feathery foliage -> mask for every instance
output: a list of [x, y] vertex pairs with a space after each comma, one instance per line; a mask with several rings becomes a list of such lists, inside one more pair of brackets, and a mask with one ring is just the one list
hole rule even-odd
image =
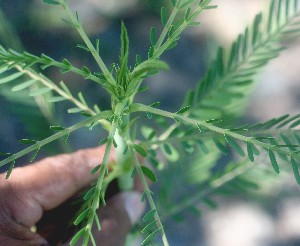
[[[68, 18], [67, 22], [78, 31], [84, 43], [77, 45], [91, 54], [100, 69], [101, 73], [91, 71], [88, 67], [77, 68], [66, 59], [57, 61], [44, 54], [38, 56], [25, 52], [20, 52], [0, 46], [0, 86], [10, 86], [12, 93], [28, 92], [28, 97], [44, 97], [50, 104], [68, 101], [74, 105], [68, 109], [68, 114], [80, 113], [85, 119], [70, 127], [55, 125], [49, 127], [55, 134], [41, 140], [21, 139], [20, 143], [30, 145], [18, 153], [11, 153], [5, 150], [0, 154], [4, 159], [0, 161], [0, 167], [8, 165], [7, 177], [8, 179], [18, 158], [33, 152], [32, 161], [37, 155], [39, 150], [47, 144], [63, 137], [67, 140], [70, 133], [87, 126], [91, 131], [96, 124], [100, 124], [109, 134], [98, 143], [107, 145], [103, 159], [90, 173], [98, 175], [98, 179], [83, 197], [83, 206], [73, 224], [81, 227], [70, 242], [73, 246], [81, 239], [83, 245], [96, 244], [91, 230], [95, 224], [101, 231], [101, 219], [98, 218], [97, 211], [101, 206], [105, 206], [105, 192], [110, 181], [116, 177], [130, 185], [135, 177], [140, 179], [144, 189], [141, 199], [148, 201], [150, 209], [143, 218], [141, 231], [144, 236], [143, 245], [147, 245], [159, 234], [164, 245], [169, 245], [163, 224], [163, 218], [174, 216], [186, 209], [195, 214], [201, 213], [195, 206], [199, 201], [213, 208], [217, 206], [212, 198], [211, 194], [234, 193], [258, 188], [256, 182], [247, 177], [248, 171], [256, 168], [256, 164], [260, 156], [267, 156], [271, 167], [278, 175], [281, 169], [289, 166], [299, 184], [300, 138], [297, 128], [300, 124], [300, 115], [291, 116], [286, 115], [253, 125], [237, 126], [235, 121], [243, 112], [243, 107], [254, 83], [254, 78], [268, 62], [278, 57], [283, 48], [281, 42], [283, 38], [292, 38], [299, 34], [299, 12], [296, 0], [272, 0], [268, 14], [257, 14], [252, 25], [245, 30], [232, 45], [229, 51], [219, 47], [215, 58], [204, 77], [193, 90], [189, 92], [181, 108], [174, 113], [159, 109], [159, 103], [154, 103], [149, 106], [135, 102], [135, 95], [143, 91], [142, 83], [144, 79], [170, 67], [160, 58], [164, 53], [177, 45], [182, 33], [186, 28], [199, 25], [197, 18], [203, 11], [217, 8], [211, 4], [212, 0], [171, 0], [172, 10], [169, 14], [164, 6], [161, 10], [161, 20], [163, 29], [159, 36], [155, 27], [150, 30], [150, 46], [147, 59], [143, 61], [138, 55], [136, 63], [132, 68], [128, 62], [130, 47], [130, 38], [124, 23], [121, 24], [121, 46], [119, 60], [108, 69], [102, 58], [98, 40], [92, 42], [86, 34], [77, 12], [73, 13], [66, 0], [43, 0], [45, 4], [63, 8]], [[98, 105], [89, 106], [81, 91], [75, 96], [63, 81], [56, 83], [39, 71], [51, 67], [58, 68], [61, 73], [73, 73], [97, 84], [111, 96], [111, 110], [101, 111]], [[175, 207], [165, 194], [173, 193], [168, 184], [170, 180], [164, 179], [164, 174], [172, 173], [171, 177], [179, 177], [194, 188], [194, 196], [183, 194]], [[229, 163], [222, 171], [214, 172], [212, 169], [223, 154], [227, 155], [231, 152], [237, 155], [237, 160]], [[187, 165], [185, 174], [176, 175], [180, 170], [177, 165], [168, 165], [163, 162], [182, 162], [186, 152], [197, 160]], [[157, 124], [156, 128], [139, 126], [137, 119], [131, 116], [145, 114]], [[109, 170], [109, 158], [112, 148], [116, 148], [119, 165]], [[147, 179], [153, 182], [161, 182], [161, 193], [158, 198], [150, 189]], [[138, 155], [146, 158], [152, 166], [141, 165]], [[140, 127], [144, 140], [137, 138], [136, 129]], [[165, 156], [165, 160], [159, 158], [158, 150]], [[175, 122], [170, 123], [167, 118]]]

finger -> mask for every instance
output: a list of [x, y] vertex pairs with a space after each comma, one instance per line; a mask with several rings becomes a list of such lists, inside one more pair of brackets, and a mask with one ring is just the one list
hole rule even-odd
[[23, 237], [13, 238], [9, 236], [9, 237], [4, 236], [0, 235], [1, 245], [22, 246], [50, 246], [47, 241], [38, 235], [33, 233], [30, 235], [30, 239]]
[[92, 181], [96, 179], [98, 175], [91, 175], [90, 172], [93, 167], [101, 163], [104, 152], [104, 148], [95, 148], [77, 151], [72, 154], [66, 154], [44, 159], [33, 165], [15, 169], [8, 181], [12, 188], [15, 196], [22, 202], [22, 208], [15, 208], [16, 217], [19, 218], [19, 222], [30, 227], [32, 225], [40, 219], [44, 210], [49, 210], [59, 205], [64, 201], [86, 186]]
[[[137, 192], [125, 192], [116, 195], [108, 201], [107, 206], [104, 208], [98, 213], [101, 225], [101, 231], [99, 232], [95, 226], [93, 229], [93, 235], [97, 244], [103, 246], [119, 246], [124, 245], [125, 239], [131, 228], [139, 219], [144, 211], [145, 205], [141, 201], [141, 194]], [[79, 241], [77, 245], [82, 245]]]

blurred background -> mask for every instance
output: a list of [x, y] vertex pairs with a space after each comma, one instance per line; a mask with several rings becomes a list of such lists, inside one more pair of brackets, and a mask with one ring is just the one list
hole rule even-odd
[[[176, 222], [166, 218], [166, 231], [172, 245], [241, 246], [287, 246], [300, 245], [300, 190], [291, 174], [282, 173], [280, 178], [271, 178], [262, 183], [261, 189], [247, 195], [241, 194], [235, 197], [217, 198], [218, 208], [213, 210], [206, 207], [201, 207], [201, 216], [185, 215]], [[218, 5], [218, 9], [207, 11], [200, 16], [201, 27], [186, 29], [177, 47], [161, 58], [170, 64], [171, 70], [152, 77], [148, 80], [149, 92], [137, 97], [138, 101], [148, 104], [159, 101], [163, 109], [175, 111], [182, 105], [185, 94], [189, 88], [194, 87], [205, 72], [210, 60], [214, 57], [216, 49], [220, 44], [228, 47], [253, 19], [256, 14], [268, 6], [270, 0], [216, 0], [212, 2]], [[97, 71], [97, 66], [86, 51], [74, 47], [82, 42], [74, 29], [60, 20], [66, 16], [61, 9], [43, 4], [41, 0], [0, 0], [0, 34], [1, 44], [5, 47], [10, 47], [20, 51], [25, 50], [36, 55], [44, 53], [57, 60], [65, 58], [78, 67], [86, 65], [93, 71]], [[101, 56], [107, 65], [117, 61], [120, 48], [120, 22], [124, 21], [128, 30], [130, 39], [130, 54], [131, 64], [134, 64], [136, 53], [146, 58], [149, 45], [149, 31], [152, 26], [160, 28], [160, 6], [170, 7], [169, 0], [154, 1], [140, 0], [71, 0], [70, 4], [73, 10], [78, 10], [85, 29], [92, 41], [99, 37]], [[279, 58], [270, 63], [257, 78], [258, 82], [245, 116], [251, 122], [262, 121], [288, 113], [293, 114], [299, 113], [300, 97], [300, 61], [300, 39], [285, 43], [288, 48]], [[26, 113], [35, 111], [32, 101], [19, 101], [7, 90], [0, 88], [0, 150], [13, 152], [22, 149], [17, 140], [28, 137], [28, 132], [42, 136], [46, 121], [38, 115], [32, 114], [38, 121], [30, 120], [31, 124], [25, 127]], [[83, 91], [90, 103], [97, 103], [102, 109], [109, 108], [109, 98], [107, 94], [92, 83], [71, 74], [61, 75], [57, 69], [49, 69], [45, 73], [56, 82], [63, 80], [74, 92]], [[62, 144], [55, 147], [65, 152], [82, 148], [96, 146], [103, 132], [99, 129], [99, 135], [85, 131], [76, 132], [70, 136], [70, 147]], [[70, 125], [78, 120], [78, 116], [65, 114], [70, 105], [55, 105], [55, 115], [63, 125]], [[50, 146], [40, 156], [55, 154], [54, 146]], [[28, 106], [24, 110], [24, 103]]]

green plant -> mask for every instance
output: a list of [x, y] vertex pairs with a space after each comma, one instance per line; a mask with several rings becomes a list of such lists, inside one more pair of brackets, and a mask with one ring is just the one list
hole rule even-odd
[[[109, 68], [105, 65], [100, 55], [99, 40], [93, 44], [85, 33], [78, 14], [72, 12], [66, 0], [43, 0], [48, 4], [63, 7], [68, 17], [65, 22], [77, 30], [85, 44], [76, 46], [92, 54], [101, 72], [91, 72], [88, 67], [77, 68], [66, 59], [57, 61], [43, 54], [39, 56], [0, 47], [0, 84], [12, 83], [12, 92], [24, 91], [36, 84], [37, 89], [31, 90], [30, 97], [47, 96], [49, 103], [57, 103], [67, 100], [73, 103], [74, 107], [69, 109], [67, 113], [80, 113], [86, 119], [70, 127], [64, 127], [56, 125], [49, 127], [56, 133], [42, 140], [21, 139], [19, 143], [30, 144], [28, 148], [16, 153], [0, 152], [5, 158], [0, 162], [0, 166], [9, 165], [6, 178], [9, 178], [17, 159], [32, 152], [31, 162], [35, 159], [41, 147], [62, 137], [66, 140], [71, 133], [86, 126], [91, 130], [98, 125], [102, 125], [109, 135], [99, 142], [106, 145], [106, 151], [102, 162], [90, 172], [98, 174], [98, 180], [83, 197], [84, 203], [80, 212], [74, 223], [82, 228], [74, 235], [71, 245], [75, 244], [79, 239], [83, 238], [83, 245], [95, 244], [91, 230], [95, 222], [101, 230], [99, 219], [96, 212], [100, 205], [105, 207], [105, 192], [109, 182], [115, 178], [119, 178], [120, 189], [132, 189], [132, 179], [137, 175], [145, 188], [141, 200], [148, 200], [150, 211], [143, 217], [142, 231], [145, 236], [144, 245], [148, 243], [160, 232], [163, 245], [169, 245], [162, 222], [163, 217], [175, 215], [185, 207], [195, 211], [194, 202], [203, 202], [213, 205], [208, 195], [215, 191], [231, 191], [256, 185], [244, 175], [255, 166], [250, 164], [261, 155], [267, 155], [275, 172], [279, 174], [280, 170], [278, 160], [282, 159], [286, 166], [290, 165], [296, 180], [300, 185], [300, 177], [298, 169], [300, 137], [296, 128], [300, 123], [300, 115], [291, 116], [286, 115], [253, 125], [236, 126], [237, 119], [243, 114], [243, 106], [254, 82], [253, 78], [269, 61], [277, 57], [283, 49], [280, 41], [284, 38], [299, 35], [299, 16], [297, 0], [272, 0], [267, 19], [261, 14], [257, 15], [252, 26], [246, 29], [245, 33], [239, 36], [231, 47], [229, 52], [220, 47], [215, 58], [203, 79], [199, 81], [197, 87], [189, 92], [180, 109], [175, 114], [158, 108], [159, 103], [154, 103], [148, 106], [135, 102], [135, 94], [144, 92], [148, 87], [142, 86], [144, 79], [168, 68], [167, 64], [160, 59], [165, 52], [175, 47], [182, 33], [187, 27], [200, 25], [195, 20], [203, 11], [217, 7], [210, 4], [213, 0], [171, 0], [173, 11], [169, 15], [165, 7], [161, 8], [161, 18], [163, 29], [158, 38], [156, 28], [151, 28], [150, 35], [151, 45], [146, 61], [137, 56], [135, 66], [128, 65], [129, 41], [127, 31], [123, 22], [121, 29], [121, 46], [120, 59]], [[169, 208], [160, 213], [147, 182], [147, 178], [154, 182], [158, 181], [156, 173], [169, 171], [177, 174], [172, 165], [163, 165], [157, 154], [158, 151], [162, 152], [168, 161], [175, 162], [184, 156], [183, 150], [189, 153], [194, 153], [197, 163], [188, 164], [182, 178], [201, 189], [194, 196], [188, 197], [174, 207], [166, 197], [160, 199]], [[98, 105], [89, 107], [81, 91], [76, 98], [62, 81], [58, 85], [32, 67], [37, 65], [41, 68], [56, 67], [63, 73], [71, 72], [81, 76], [85, 79], [96, 83], [111, 95], [111, 110], [101, 111]], [[218, 172], [213, 172], [212, 169], [223, 153], [227, 154], [231, 150], [241, 156]], [[108, 158], [113, 147], [117, 149], [118, 163], [110, 173], [108, 170]], [[155, 127], [139, 126], [138, 116], [146, 113], [150, 121], [155, 123]], [[148, 159], [152, 166], [151, 168], [140, 163], [138, 155]], [[141, 129], [144, 139], [137, 138], [137, 129]], [[169, 186], [164, 186], [162, 192], [171, 193]], [[192, 175], [201, 168], [201, 175]], [[170, 182], [162, 178], [161, 183]], [[22, 81], [14, 84], [17, 78]], [[202, 156], [197, 156], [200, 150]]]

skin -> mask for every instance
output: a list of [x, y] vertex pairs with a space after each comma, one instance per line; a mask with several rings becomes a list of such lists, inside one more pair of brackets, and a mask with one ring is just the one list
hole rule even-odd
[[[46, 158], [34, 164], [14, 169], [9, 179], [5, 180], [5, 174], [0, 174], [0, 239], [1, 245], [16, 246], [30, 246], [53, 245], [46, 240], [55, 233], [56, 223], [63, 221], [63, 217], [67, 214], [68, 209], [63, 210], [63, 213], [57, 214], [56, 210], [63, 206], [67, 206], [66, 201], [89, 185], [92, 181], [96, 180], [97, 175], [91, 175], [90, 170], [95, 166], [101, 162], [104, 152], [104, 148], [96, 148], [82, 150], [69, 154], [58, 155], [58, 156]], [[126, 236], [133, 222], [131, 215], [131, 220], [125, 208], [126, 198], [129, 194], [117, 194], [108, 201], [106, 207], [100, 211], [100, 217], [102, 228], [101, 232], [95, 232], [95, 238], [98, 245], [105, 245], [114, 246], [123, 245]], [[57, 221], [53, 220], [48, 226], [45, 215], [51, 211], [50, 219], [58, 217]], [[39, 225], [37, 233], [32, 232], [31, 229], [35, 224]], [[110, 161], [115, 159], [111, 156]]]

